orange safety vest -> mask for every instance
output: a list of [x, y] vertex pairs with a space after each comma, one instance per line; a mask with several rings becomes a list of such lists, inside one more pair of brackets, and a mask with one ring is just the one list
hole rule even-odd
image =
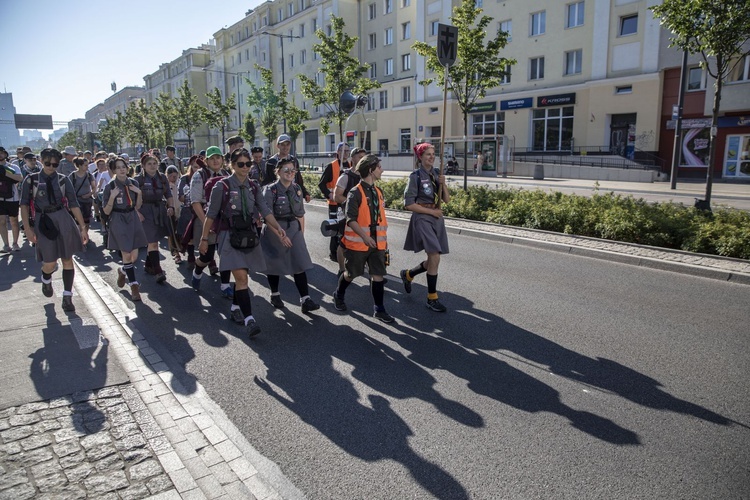
[[[385, 214], [384, 201], [382, 192], [379, 188], [375, 187], [378, 197], [380, 210], [376, 228], [376, 237], [377, 249], [384, 250], [387, 248], [387, 238], [386, 234], [387, 228], [387, 222]], [[370, 247], [366, 245], [361, 237], [347, 224], [345, 228], [344, 234], [342, 242], [347, 249], [357, 251], [369, 251]], [[368, 199], [360, 182], [356, 187], [360, 190], [363, 202], [360, 203], [357, 221], [363, 229], [369, 230], [371, 223], [371, 214]]]
[[[339, 160], [335, 159], [331, 164], [332, 170], [332, 180], [326, 184], [330, 192], [334, 192], [340, 172]], [[329, 198], [328, 197], [327, 201], [329, 205], [336, 205], [335, 201], [334, 201]]]

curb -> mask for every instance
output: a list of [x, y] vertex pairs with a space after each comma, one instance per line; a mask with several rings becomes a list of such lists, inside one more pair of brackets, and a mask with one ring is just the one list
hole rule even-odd
[[[130, 320], [133, 311], [129, 311], [122, 300], [101, 277], [74, 260], [83, 283], [77, 280], [77, 291], [95, 317], [112, 350], [128, 374], [131, 383], [142, 400], [148, 413], [164, 434], [159, 451], [155, 450], [157, 458], [176, 489], [160, 494], [159, 498], [218, 498], [276, 500], [284, 498], [303, 498], [302, 494], [282, 476], [277, 466], [260, 455], [222, 413], [220, 408], [211, 401], [202, 386], [196, 381], [196, 391], [190, 394], [164, 361]], [[284, 497], [279, 493], [279, 489], [284, 490]]]

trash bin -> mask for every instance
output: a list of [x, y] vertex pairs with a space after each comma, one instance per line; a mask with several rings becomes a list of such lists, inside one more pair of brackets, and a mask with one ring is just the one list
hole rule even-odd
[[534, 168], [533, 179], [536, 180], [544, 180], [544, 165], [540, 164], [536, 164]]

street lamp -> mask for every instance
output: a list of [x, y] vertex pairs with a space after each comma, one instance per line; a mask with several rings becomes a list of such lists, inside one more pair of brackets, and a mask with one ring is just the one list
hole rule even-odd
[[[238, 122], [238, 135], [241, 135], [240, 131], [241, 131], [242, 124], [241, 103], [242, 99], [240, 91], [241, 78], [238, 78], [238, 95], [237, 100]], [[236, 76], [241, 77], [242, 74], [247, 73], [249, 77], [250, 72], [243, 72], [245, 71], [235, 73], [222, 70], [214, 70], [203, 68], [203, 71], [208, 72], [214, 72]]]
[[[281, 59], [281, 69], [282, 83], [285, 84], [284, 44], [283, 43], [284, 38], [297, 39], [301, 38], [300, 36], [281, 34], [272, 33], [264, 30], [261, 34], [265, 34], [271, 36], [276, 37], [280, 39]], [[284, 134], [287, 134], [287, 129], [286, 116], [283, 120]]]

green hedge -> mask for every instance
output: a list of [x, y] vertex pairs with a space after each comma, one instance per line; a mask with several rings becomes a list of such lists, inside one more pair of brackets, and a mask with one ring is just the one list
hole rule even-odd
[[[656, 203], [617, 194], [596, 192], [590, 197], [551, 192], [510, 188], [491, 189], [487, 186], [471, 186], [468, 191], [451, 188], [451, 202], [442, 208], [446, 216], [577, 235], [746, 259], [750, 259], [750, 212], [718, 207], [708, 213], [676, 203]], [[402, 209], [406, 179], [379, 182], [388, 208]], [[305, 182], [314, 197], [322, 197], [317, 187], [319, 177], [313, 174], [305, 174]]]

